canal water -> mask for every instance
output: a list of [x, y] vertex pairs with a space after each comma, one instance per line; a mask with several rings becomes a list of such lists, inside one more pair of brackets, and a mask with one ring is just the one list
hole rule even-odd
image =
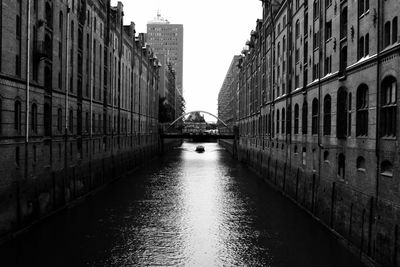
[[232, 159], [226, 151], [215, 143], [204, 143], [206, 153], [195, 153], [196, 144], [185, 143], [161, 159], [156, 160], [140, 171], [127, 175], [109, 186], [78, 206], [66, 210], [50, 218], [15, 240], [0, 247], [0, 266], [308, 266], [362, 266], [357, 258], [348, 252], [321, 226], [308, 215], [278, 193], [268, 187], [262, 180], [242, 165]]

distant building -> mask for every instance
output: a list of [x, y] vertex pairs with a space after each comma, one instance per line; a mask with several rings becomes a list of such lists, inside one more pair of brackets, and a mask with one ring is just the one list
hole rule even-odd
[[[154, 20], [149, 22], [147, 26], [147, 43], [152, 49], [163, 66], [164, 71], [160, 71], [160, 84], [159, 89], [160, 97], [164, 97], [169, 100], [173, 94], [174, 100], [169, 102], [174, 108], [176, 118], [182, 112], [180, 109], [183, 92], [183, 24], [172, 24], [167, 20], [163, 19], [159, 13]], [[168, 78], [171, 74], [171, 67], [174, 71], [175, 87], [176, 92], [172, 92], [171, 85], [168, 81]]]
[[[241, 56], [238, 55], [233, 58], [218, 96], [218, 118], [227, 123], [231, 130], [236, 123], [237, 117], [237, 94], [239, 74], [239, 70], [238, 66]], [[219, 123], [219, 131], [222, 132], [229, 130]]]

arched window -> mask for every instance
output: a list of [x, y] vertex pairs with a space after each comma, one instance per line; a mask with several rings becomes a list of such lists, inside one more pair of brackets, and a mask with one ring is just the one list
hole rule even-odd
[[279, 132], [280, 126], [280, 112], [281, 111], [277, 110], [276, 117], [276, 133], [279, 134], [280, 130]]
[[315, 98], [314, 97], [312, 104], [312, 134], [318, 134], [319, 122], [318, 117], [319, 119], [319, 101]]
[[356, 135], [359, 136], [368, 136], [368, 86], [364, 84], [363, 84], [358, 87], [357, 92], [357, 100], [356, 107], [357, 105], [356, 124]]
[[62, 109], [60, 108], [58, 108], [57, 115], [57, 128], [59, 132], [62, 132]]
[[31, 109], [31, 129], [33, 133], [37, 133], [37, 115], [38, 117], [37, 110], [37, 106], [34, 102], [34, 104], [32, 104]]
[[366, 169], [366, 162], [364, 157], [361, 156], [357, 158], [357, 170], [361, 171], [365, 171]]
[[391, 32], [391, 24], [390, 26], [391, 22], [389, 21], [387, 21], [384, 26], [384, 47], [386, 47], [390, 45], [391, 43], [391, 36], [390, 38]]
[[392, 24], [392, 44], [396, 43], [398, 40], [398, 18], [397, 16], [393, 19]]
[[14, 104], [14, 129], [19, 133], [21, 133], [21, 102], [18, 100], [16, 100]]
[[286, 117], [285, 108], [283, 108], [282, 111], [282, 131], [281, 129], [283, 135], [284, 133], [285, 135], [285, 129]]
[[300, 23], [298, 19], [296, 22], [295, 29], [295, 33], [296, 39], [299, 38], [300, 34]]
[[299, 132], [299, 105], [297, 104], [295, 104], [294, 115], [294, 134], [298, 134]]
[[345, 158], [344, 154], [340, 153], [342, 154], [339, 154], [338, 159], [338, 177], [339, 177], [344, 180], [345, 180]]
[[337, 132], [337, 137], [340, 138], [346, 138], [347, 134], [347, 113], [348, 115], [347, 108], [347, 91], [345, 88], [341, 87], [338, 91], [337, 98], [337, 120], [336, 124]]
[[302, 111], [302, 134], [307, 134], [308, 122], [308, 106], [307, 101], [304, 101]]
[[395, 78], [391, 76], [387, 77], [382, 83], [381, 96], [381, 116], [380, 114], [381, 120], [381, 136], [385, 137], [386, 136], [396, 136], [396, 128], [397, 120], [396, 122], [397, 103], [396, 94], [397, 86], [397, 82]]
[[391, 162], [386, 160], [382, 162], [381, 167], [381, 174], [387, 176], [393, 176], [393, 166]]
[[324, 99], [324, 135], [330, 135], [331, 133], [331, 96], [328, 94], [327, 94]]
[[50, 104], [46, 103], [44, 105], [44, 124], [45, 136], [51, 136], [51, 108]]

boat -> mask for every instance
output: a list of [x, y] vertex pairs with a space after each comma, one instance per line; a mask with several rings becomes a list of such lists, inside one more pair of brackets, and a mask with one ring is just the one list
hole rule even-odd
[[205, 151], [205, 150], [204, 146], [200, 145], [197, 146], [195, 151], [201, 153]]

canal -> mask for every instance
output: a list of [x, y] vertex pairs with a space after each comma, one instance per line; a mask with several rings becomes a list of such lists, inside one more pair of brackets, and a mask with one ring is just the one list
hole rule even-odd
[[195, 144], [185, 143], [161, 159], [156, 160], [141, 170], [125, 176], [75, 207], [66, 210], [46, 220], [15, 240], [0, 247], [0, 266], [7, 266], [244, 266], [362, 266], [357, 259], [338, 243], [332, 235], [303, 211], [278, 193], [271, 189], [258, 177], [242, 165], [232, 159], [228, 153], [215, 143], [204, 143], [206, 152], [201, 154], [195, 152]]

